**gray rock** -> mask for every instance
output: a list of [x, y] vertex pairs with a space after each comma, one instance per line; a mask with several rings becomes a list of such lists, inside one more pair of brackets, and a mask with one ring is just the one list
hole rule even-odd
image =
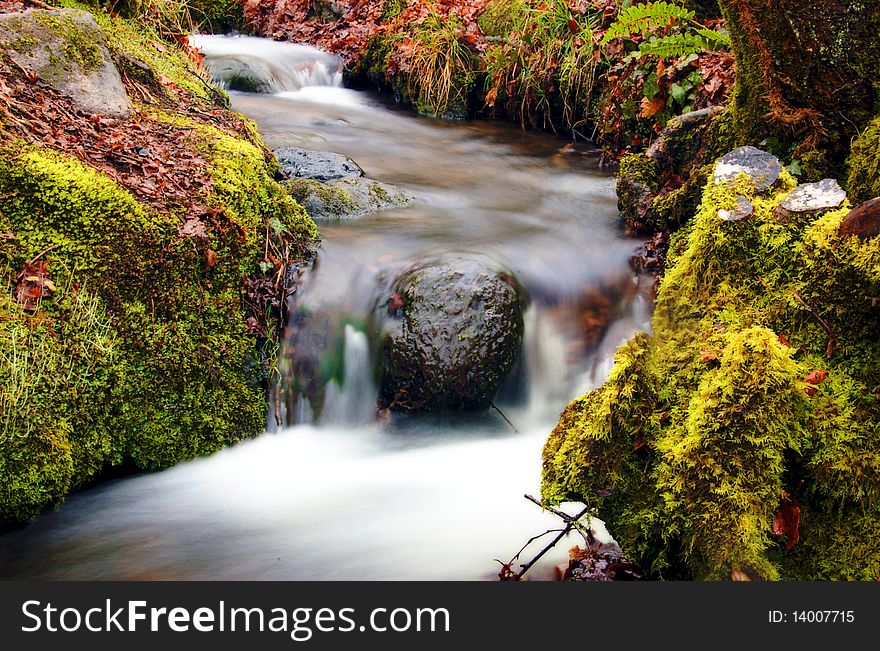
[[779, 177], [781, 170], [781, 164], [775, 156], [751, 146], [745, 146], [736, 149], [724, 156], [716, 163], [713, 174], [714, 183], [718, 184], [733, 181], [743, 172], [750, 179], [756, 191], [762, 192], [775, 184]]
[[819, 182], [800, 185], [790, 192], [776, 208], [774, 213], [781, 221], [787, 221], [799, 215], [811, 215], [838, 208], [842, 205], [847, 196], [846, 192], [842, 189], [834, 179], [825, 179]]
[[45, 82], [71, 98], [76, 105], [86, 113], [105, 115], [116, 118], [127, 118], [131, 113], [130, 102], [118, 71], [111, 58], [105, 36], [91, 15], [84, 11], [69, 9], [52, 10], [30, 10], [0, 15], [0, 50], [23, 67], [37, 72]]
[[364, 173], [362, 168], [354, 161], [338, 153], [321, 151], [314, 151], [293, 147], [281, 147], [274, 152], [283, 173], [288, 179], [309, 179], [321, 182], [350, 177], [362, 177]]
[[380, 407], [407, 412], [433, 412], [449, 410], [474, 410], [488, 407], [505, 377], [519, 357], [523, 332], [521, 291], [511, 275], [479, 260], [464, 258], [448, 258], [404, 272], [392, 285], [390, 294], [379, 300], [375, 312], [382, 325]]
[[348, 177], [322, 183], [308, 179], [292, 180], [285, 184], [293, 197], [304, 207], [311, 217], [317, 221], [349, 221], [380, 211], [404, 206], [413, 200], [413, 196], [395, 186], [363, 177]]
[[717, 216], [724, 221], [739, 221], [747, 218], [754, 213], [754, 206], [745, 196], [739, 195], [736, 197], [737, 203], [732, 209], [720, 209]]

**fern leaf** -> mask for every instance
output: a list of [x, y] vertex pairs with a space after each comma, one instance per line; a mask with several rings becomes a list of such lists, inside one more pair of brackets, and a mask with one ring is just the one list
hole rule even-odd
[[707, 43], [715, 46], [730, 47], [731, 43], [729, 34], [725, 31], [716, 31], [705, 28], [696, 28], [695, 31], [705, 39]]
[[675, 34], [659, 38], [653, 38], [639, 45], [639, 56], [651, 55], [663, 58], [677, 58], [698, 53], [706, 49], [707, 44], [703, 38], [690, 34]]
[[688, 21], [693, 20], [695, 13], [683, 7], [664, 1], [656, 1], [630, 6], [619, 13], [617, 19], [609, 28], [602, 41], [603, 44], [619, 37], [638, 33], [643, 34], [652, 29], [663, 27], [674, 21]]

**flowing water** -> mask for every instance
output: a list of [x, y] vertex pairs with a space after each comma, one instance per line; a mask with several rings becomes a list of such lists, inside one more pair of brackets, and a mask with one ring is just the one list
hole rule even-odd
[[[399, 186], [416, 197], [410, 205], [349, 222], [320, 224], [323, 241], [316, 264], [305, 276], [281, 352], [284, 393], [266, 434], [204, 458], [181, 464], [167, 471], [113, 480], [71, 496], [63, 506], [19, 530], [0, 535], [0, 576], [5, 578], [134, 579], [492, 579], [498, 571], [497, 559], [508, 561], [530, 537], [560, 524], [522, 497], [539, 491], [541, 447], [567, 401], [604, 380], [615, 346], [648, 325], [649, 302], [629, 274], [627, 260], [637, 243], [618, 231], [613, 177], [598, 170], [595, 152], [549, 136], [490, 122], [444, 123], [404, 112], [370, 93], [341, 88], [339, 60], [309, 48], [243, 38], [202, 37], [197, 42], [220, 77], [240, 60], [271, 82], [274, 94], [232, 93], [233, 107], [254, 119], [271, 148], [292, 146], [340, 152], [355, 159], [370, 177]], [[485, 258], [514, 272], [529, 295], [522, 358], [498, 397], [500, 412], [424, 417], [378, 416], [376, 408], [375, 348], [363, 326], [387, 272], [447, 253]], [[306, 399], [297, 389], [317, 377], [322, 384], [323, 405]], [[302, 378], [303, 356], [318, 360], [322, 373]], [[607, 327], [590, 329], [600, 302], [608, 316]], [[563, 544], [549, 562], [563, 562], [569, 544]]]

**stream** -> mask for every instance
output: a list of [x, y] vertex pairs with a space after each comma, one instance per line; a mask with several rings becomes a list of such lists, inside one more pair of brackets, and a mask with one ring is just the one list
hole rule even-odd
[[[560, 524], [522, 496], [539, 492], [542, 446], [567, 402], [605, 380], [616, 346], [649, 325], [650, 303], [646, 286], [633, 278], [627, 262], [637, 244], [618, 228], [613, 176], [598, 169], [598, 153], [584, 145], [490, 121], [449, 123], [418, 116], [373, 93], [343, 88], [338, 59], [310, 48], [250, 38], [199, 37], [196, 41], [217, 71], [246, 67], [264, 76], [271, 93], [230, 92], [234, 108], [254, 120], [270, 148], [289, 146], [342, 153], [358, 162], [368, 177], [398, 186], [415, 197], [411, 204], [344, 223], [319, 222], [323, 240], [314, 266], [306, 273], [292, 309], [293, 318], [280, 352], [284, 393], [262, 436], [164, 471], [111, 480], [70, 496], [64, 505], [20, 529], [0, 535], [0, 578], [80, 579], [493, 580], [500, 560], [508, 561], [528, 539]], [[364, 329], [385, 269], [416, 263], [441, 254], [479, 255], [513, 272], [528, 294], [522, 357], [495, 400], [500, 411], [471, 414], [379, 417], [376, 410], [376, 349]], [[322, 410], [298, 394], [297, 357], [305, 350], [339, 369], [326, 384]], [[592, 341], [585, 333], [597, 295], [612, 296], [600, 337]], [[550, 578], [554, 565], [564, 562], [573, 540], [561, 543], [530, 578]], [[316, 331], [321, 333], [318, 350], [308, 349]], [[522, 559], [523, 563], [543, 545], [537, 542]]]

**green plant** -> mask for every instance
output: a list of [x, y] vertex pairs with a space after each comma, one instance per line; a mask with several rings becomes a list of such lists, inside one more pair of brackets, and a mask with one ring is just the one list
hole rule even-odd
[[475, 57], [473, 51], [462, 40], [463, 24], [458, 17], [451, 15], [444, 17], [432, 11], [418, 27], [409, 44], [405, 44], [407, 68], [406, 88], [420, 112], [440, 116], [452, 113], [459, 115], [464, 112], [467, 102], [467, 97], [475, 81]]
[[599, 58], [594, 36], [600, 18], [595, 9], [583, 13], [573, 11], [566, 0], [551, 0], [540, 4], [513, 4], [517, 13], [511, 18], [508, 37], [489, 47], [486, 52], [486, 104], [490, 107], [500, 104], [506, 105], [509, 115], [518, 117], [520, 122], [554, 128], [554, 115], [560, 115], [564, 126], [575, 131], [587, 119]]
[[[727, 32], [709, 29], [695, 20], [695, 12], [670, 2], [660, 1], [637, 4], [626, 8], [619, 13], [615, 22], [610, 26], [601, 42], [603, 46], [618, 38], [637, 36], [642, 37], [651, 36], [648, 40], [640, 43], [638, 47], [639, 56], [653, 55], [662, 58], [677, 58], [709, 50], [730, 47], [730, 39]], [[663, 31], [668, 33], [656, 34]]]

